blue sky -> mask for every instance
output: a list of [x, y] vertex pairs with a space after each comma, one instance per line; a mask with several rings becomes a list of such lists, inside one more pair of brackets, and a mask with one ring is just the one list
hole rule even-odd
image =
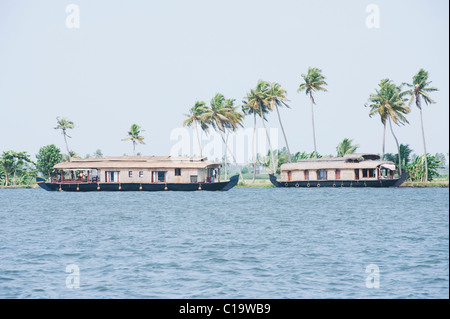
[[[344, 137], [352, 138], [360, 147], [361, 152], [381, 152], [382, 126], [378, 118], [370, 118], [364, 105], [381, 80], [387, 77], [398, 83], [411, 81], [414, 74], [421, 68], [428, 70], [433, 84], [441, 90], [432, 95], [438, 104], [424, 107], [424, 121], [428, 151], [448, 153], [449, 147], [449, 31], [448, 1], [436, 0], [360, 1], [237, 0], [93, 1], [29, 1], [3, 0], [0, 4], [0, 151], [8, 150], [27, 151], [34, 156], [42, 146], [54, 143], [64, 151], [63, 137], [55, 130], [56, 116], [67, 117], [75, 122], [77, 128], [71, 132], [70, 148], [83, 156], [100, 148], [105, 155], [120, 155], [132, 152], [131, 143], [121, 141], [133, 122], [143, 127], [146, 144], [136, 148], [144, 155], [167, 155], [174, 142], [169, 140], [171, 131], [182, 126], [183, 115], [198, 100], [209, 101], [217, 91], [240, 102], [259, 79], [279, 82], [288, 92], [290, 109], [284, 109], [281, 114], [292, 151], [313, 151], [310, 106], [307, 96], [296, 93], [303, 74], [311, 66], [320, 67], [327, 79], [329, 92], [317, 94], [315, 112], [318, 153], [334, 155], [336, 146]], [[418, 109], [413, 105], [408, 118], [411, 124], [394, 128], [401, 144], [409, 144], [418, 155], [423, 152]], [[66, 6], [71, 3], [78, 5], [80, 12], [80, 29], [66, 28]], [[366, 28], [366, 6], [372, 3], [380, 8], [380, 28]], [[386, 152], [396, 152], [395, 141], [388, 132], [386, 143]], [[269, 126], [278, 128], [278, 117], [274, 114], [269, 117]], [[246, 127], [252, 127], [252, 118], [245, 121]], [[279, 146], [284, 143], [280, 135]]]

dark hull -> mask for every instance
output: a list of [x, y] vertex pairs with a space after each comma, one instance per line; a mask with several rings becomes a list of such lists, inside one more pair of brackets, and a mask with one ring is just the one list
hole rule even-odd
[[396, 179], [374, 180], [369, 181], [359, 180], [352, 180], [354, 181], [346, 180], [333, 180], [311, 181], [301, 181], [279, 182], [273, 174], [270, 174], [270, 180], [274, 186], [279, 187], [309, 188], [332, 187], [357, 187], [361, 188], [368, 187], [398, 187], [408, 178], [408, 174], [404, 173], [400, 178]]
[[237, 175], [230, 178], [230, 181], [215, 183], [191, 183], [187, 184], [173, 183], [162, 184], [146, 183], [139, 184], [133, 183], [78, 183], [80, 184], [48, 183], [44, 179], [37, 177], [36, 181], [40, 187], [48, 191], [86, 192], [97, 191], [196, 191], [200, 190], [209, 191], [227, 191], [232, 188], [238, 183], [239, 176]]

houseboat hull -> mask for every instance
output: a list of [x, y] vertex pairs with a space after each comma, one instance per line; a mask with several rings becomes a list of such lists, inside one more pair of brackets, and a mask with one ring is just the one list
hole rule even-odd
[[234, 187], [239, 182], [239, 176], [237, 175], [230, 178], [230, 180], [225, 182], [205, 183], [49, 183], [45, 181], [45, 179], [37, 177], [36, 180], [37, 184], [42, 188], [48, 191], [86, 192], [101, 191], [197, 191], [201, 190], [208, 191], [227, 191]]
[[396, 179], [389, 179], [367, 180], [324, 180], [316, 181], [318, 180], [310, 181], [290, 181], [286, 182], [282, 181], [277, 181], [277, 179], [273, 174], [269, 174], [271, 183], [277, 187], [312, 188], [329, 187], [357, 187], [361, 188], [368, 187], [398, 187], [406, 181], [409, 176], [407, 173], [403, 173], [401, 177]]

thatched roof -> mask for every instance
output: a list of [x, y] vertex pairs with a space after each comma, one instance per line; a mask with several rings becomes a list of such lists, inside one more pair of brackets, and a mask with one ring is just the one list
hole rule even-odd
[[310, 159], [300, 160], [295, 163], [289, 163], [281, 165], [281, 171], [292, 170], [307, 170], [330, 169], [364, 169], [362, 168], [371, 169], [376, 168], [381, 165], [395, 165], [392, 161], [387, 161], [379, 160], [379, 156], [375, 154], [348, 154], [343, 157], [329, 158], [324, 158]]
[[165, 156], [124, 156], [120, 157], [112, 157], [98, 158], [78, 159], [72, 158], [70, 162], [63, 162], [55, 165], [54, 169], [67, 169], [65, 170], [73, 169], [78, 170], [87, 169], [159, 169], [182, 168], [189, 168], [200, 169], [210, 167], [221, 167], [220, 163], [208, 161], [206, 157], [200, 158], [177, 157]]

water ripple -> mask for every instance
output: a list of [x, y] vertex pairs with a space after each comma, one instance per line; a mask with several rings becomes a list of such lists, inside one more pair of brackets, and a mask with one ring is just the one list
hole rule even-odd
[[[396, 189], [236, 189], [223, 193], [196, 192], [190, 193], [52, 193], [39, 190], [0, 190], [0, 298], [448, 298], [449, 290], [449, 210], [448, 189], [425, 189], [400, 188]], [[366, 286], [368, 265], [378, 266], [380, 288], [371, 289]], [[79, 271], [79, 288], [71, 288], [66, 281], [77, 273], [65, 272], [68, 265], [75, 265]]]

